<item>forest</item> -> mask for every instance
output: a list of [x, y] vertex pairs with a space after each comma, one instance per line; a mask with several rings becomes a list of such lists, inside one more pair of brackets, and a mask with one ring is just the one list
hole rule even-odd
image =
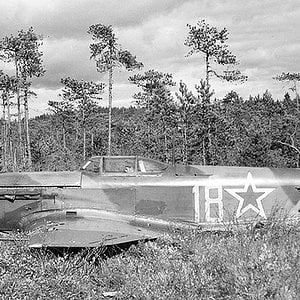
[[[250, 95], [246, 100], [231, 89], [221, 100], [215, 97], [211, 81], [213, 77], [223, 81], [244, 83], [248, 78], [237, 69], [238, 61], [235, 55], [229, 50], [227, 28], [220, 30], [203, 20], [194, 26], [188, 25], [189, 32], [185, 42], [189, 55], [197, 55], [205, 61], [205, 78], [199, 78], [199, 83], [192, 90], [183, 81], [175, 82], [171, 73], [164, 73], [154, 69], [142, 70], [143, 65], [134, 55], [119, 44], [112, 27], [100, 24], [93, 25], [87, 30], [93, 40], [90, 45], [91, 59], [95, 61], [97, 72], [108, 74], [108, 83], [81, 81], [67, 76], [59, 80], [63, 87], [59, 101], [48, 101], [51, 112], [29, 119], [29, 99], [36, 94], [31, 90], [33, 77], [43, 77], [46, 71], [43, 65], [41, 47], [43, 37], [35, 32], [33, 28], [19, 31], [17, 35], [6, 36], [0, 40], [0, 59], [4, 63], [11, 64], [15, 70], [13, 75], [9, 75], [0, 69], [0, 86], [2, 114], [1, 119], [0, 163], [2, 172], [18, 171], [73, 170], [79, 168], [85, 159], [93, 155], [140, 155], [171, 163], [218, 165], [283, 167], [299, 167], [300, 141], [299, 123], [300, 117], [297, 83], [300, 79], [300, 73], [284, 73], [280, 75], [274, 74], [274, 80], [285, 81], [291, 85], [291, 92], [283, 95], [281, 99], [275, 99], [267, 89], [262, 95]], [[128, 71], [139, 71], [129, 75], [128, 81], [140, 90], [133, 95], [134, 105], [127, 107], [113, 107], [113, 80], [114, 70], [121, 67]], [[100, 106], [103, 92], [108, 87], [109, 103], [108, 107]]]
[[[275, 74], [273, 79], [289, 85], [291, 89], [279, 99], [275, 99], [267, 88], [264, 93], [243, 98], [232, 89], [222, 98], [216, 98], [213, 85], [215, 79], [242, 84], [249, 79], [238, 68], [238, 59], [229, 49], [227, 28], [218, 29], [203, 20], [194, 25], [188, 25], [188, 34], [185, 41], [188, 56], [196, 55], [206, 74], [195, 87], [189, 87], [183, 80], [175, 82], [172, 74], [153, 69], [144, 70], [142, 62], [131, 52], [120, 45], [112, 27], [101, 24], [91, 25], [86, 32], [91, 38], [90, 59], [94, 61], [97, 71], [108, 77], [106, 83], [81, 80], [67, 76], [57, 79], [63, 86], [58, 100], [51, 100], [48, 104], [51, 112], [30, 119], [29, 114], [32, 97], [35, 97], [34, 83], [47, 73], [43, 63], [41, 48], [43, 37], [32, 28], [0, 38], [0, 63], [10, 66], [11, 74], [0, 69], [0, 172], [76, 170], [83, 165], [83, 161], [92, 155], [139, 155], [170, 163], [213, 165], [284, 167], [293, 168], [300, 165], [300, 101], [296, 86], [300, 79], [300, 73], [291, 73], [283, 69], [281, 74]], [[105, 247], [89, 248], [73, 253], [66, 251], [58, 255], [43, 248], [36, 250], [28, 248], [28, 238], [32, 233], [14, 232], [10, 241], [0, 239], [0, 299], [7, 299], [299, 299], [300, 291], [299, 253], [300, 245], [299, 220], [292, 222], [275, 214], [264, 223], [256, 222], [244, 228], [226, 227], [224, 231], [212, 232], [199, 228], [192, 230], [173, 228], [155, 241], [133, 245], [126, 251], [117, 251], [112, 257], [104, 255]], [[117, 69], [135, 72], [128, 75], [128, 81], [138, 89], [132, 97], [133, 105], [129, 107], [115, 107], [113, 102], [114, 78]], [[108, 106], [100, 106], [107, 100], [103, 93], [108, 89]]]

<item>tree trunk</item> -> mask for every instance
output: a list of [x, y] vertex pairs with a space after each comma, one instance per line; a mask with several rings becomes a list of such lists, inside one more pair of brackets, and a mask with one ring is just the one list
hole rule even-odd
[[203, 161], [203, 165], [206, 165], [206, 154], [205, 141], [205, 137], [203, 137], [202, 146], [202, 151]]
[[168, 151], [167, 138], [166, 129], [164, 129], [164, 146], [165, 158], [165, 162], [167, 163], [169, 162]]
[[290, 147], [292, 149], [297, 152], [297, 158], [296, 158], [297, 160], [296, 165], [297, 163], [297, 168], [299, 168], [300, 164], [299, 160], [300, 154], [300, 149], [295, 146], [294, 141], [295, 140], [292, 140], [292, 144], [289, 144], [284, 142], [278, 141], [279, 144]]
[[8, 155], [10, 159], [11, 161], [13, 157], [12, 139], [11, 124], [10, 101], [10, 96], [8, 93], [7, 100], [7, 133], [8, 151], [9, 151]]
[[110, 156], [111, 154], [111, 138], [112, 132], [111, 132], [112, 114], [112, 83], [113, 73], [113, 69], [114, 68], [110, 67], [109, 72], [109, 98], [108, 115], [108, 148], [107, 155]]
[[3, 98], [3, 115], [2, 132], [2, 159], [3, 171], [7, 171], [7, 133], [6, 118], [5, 101]]
[[13, 162], [13, 172], [17, 172], [15, 171], [19, 170], [17, 163], [17, 151], [14, 147], [13, 156], [13, 160], [12, 158]]
[[184, 143], [183, 148], [184, 146], [184, 152], [183, 161], [186, 166], [188, 159], [188, 143], [187, 138], [188, 122], [188, 116], [185, 106], [184, 108], [184, 124], [183, 133], [184, 139]]
[[188, 160], [187, 155], [188, 157], [187, 152], [187, 147], [188, 149], [187, 142], [187, 130], [186, 126], [187, 126], [185, 123], [184, 130], [184, 156], [183, 160], [185, 161], [183, 161], [186, 166]]
[[83, 132], [83, 159], [85, 162], [86, 156], [86, 130], [84, 125]]
[[83, 158], [84, 162], [86, 158], [86, 118], [85, 120], [86, 116], [85, 111], [87, 100], [85, 95], [83, 98], [82, 112], [82, 116], [83, 132]]
[[26, 140], [27, 158], [28, 168], [31, 169], [32, 165], [32, 161], [30, 144], [30, 140], [29, 125], [29, 119], [28, 100], [28, 91], [26, 87], [24, 97], [24, 113], [25, 128]]
[[210, 55], [206, 54], [206, 81], [208, 87], [209, 85], [209, 56]]
[[18, 142], [19, 156], [22, 157], [22, 136], [21, 117], [21, 108], [20, 89], [19, 75], [18, 68], [18, 62], [16, 56], [15, 57], [15, 68], [17, 84], [16, 94], [17, 96], [17, 108], [18, 116], [17, 120], [18, 134]]
[[2, 171], [6, 172], [7, 170], [7, 159], [6, 142], [6, 136], [5, 123], [3, 123], [2, 126], [1, 130], [2, 136]]
[[298, 110], [300, 106], [300, 98], [298, 93], [297, 88], [296, 80], [294, 80], [294, 86], [296, 97], [297, 106]]
[[65, 123], [62, 128], [63, 133], [62, 131], [63, 137], [63, 145], [64, 149], [68, 148], [66, 146], [66, 140], [65, 127]]
[[175, 166], [175, 160], [176, 162], [175, 155], [176, 155], [175, 148], [175, 131], [173, 128], [172, 133], [172, 165]]

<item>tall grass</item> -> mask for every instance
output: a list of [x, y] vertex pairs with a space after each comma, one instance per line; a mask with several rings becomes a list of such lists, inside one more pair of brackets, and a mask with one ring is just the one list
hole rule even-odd
[[110, 258], [99, 258], [100, 250], [93, 250], [89, 254], [81, 253], [58, 256], [46, 251], [32, 251], [26, 246], [26, 242], [1, 243], [0, 262], [0, 298], [5, 299], [105, 299], [105, 292], [116, 292], [111, 295], [116, 299], [300, 299], [300, 239], [299, 224], [289, 225], [283, 222], [272, 219], [262, 228], [258, 230], [253, 228], [233, 232], [211, 233], [203, 233], [195, 231], [174, 232], [163, 236], [155, 242], [142, 243]]

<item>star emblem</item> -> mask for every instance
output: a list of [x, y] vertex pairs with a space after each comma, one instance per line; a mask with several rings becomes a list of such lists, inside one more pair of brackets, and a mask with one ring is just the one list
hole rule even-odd
[[257, 188], [254, 182], [252, 174], [249, 171], [247, 177], [245, 184], [243, 188], [233, 188], [225, 189], [228, 193], [232, 195], [235, 199], [239, 200], [238, 209], [237, 207], [236, 217], [239, 218], [249, 210], [252, 210], [262, 217], [266, 219], [266, 215], [264, 211], [264, 208], [262, 204], [262, 200], [268, 196], [271, 192], [275, 190], [275, 188]]

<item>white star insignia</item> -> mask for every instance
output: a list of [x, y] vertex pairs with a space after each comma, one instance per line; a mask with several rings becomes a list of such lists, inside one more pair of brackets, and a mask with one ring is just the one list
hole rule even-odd
[[[224, 189], [240, 202], [237, 209], [236, 216], [238, 218], [240, 217], [249, 210], [253, 209], [252, 210], [262, 217], [266, 219], [267, 218], [262, 204], [262, 200], [268, 196], [271, 192], [275, 190], [275, 188], [257, 188], [254, 182], [252, 174], [249, 171], [247, 177], [245, 184], [243, 188], [234, 188]], [[240, 194], [246, 194], [242, 196]]]

